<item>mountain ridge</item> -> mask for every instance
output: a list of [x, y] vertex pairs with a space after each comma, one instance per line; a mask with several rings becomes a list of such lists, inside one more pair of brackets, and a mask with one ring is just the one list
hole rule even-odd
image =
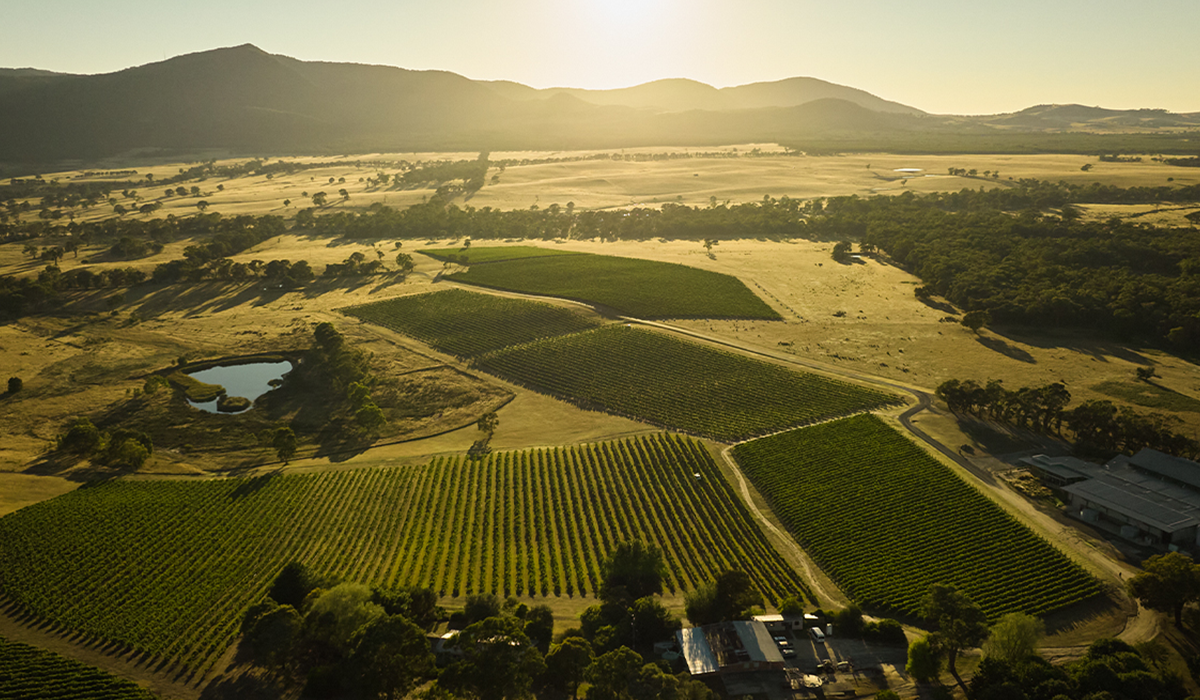
[[1040, 132], [1079, 128], [1080, 123], [1109, 130], [1200, 128], [1200, 116], [1172, 114], [1161, 110], [1122, 111], [1078, 106], [1038, 106], [1007, 115], [956, 117], [935, 115], [852, 88], [805, 76], [719, 89], [687, 78], [670, 78], [619, 89], [535, 88], [511, 81], [477, 81], [448, 71], [408, 69], [383, 65], [299, 60], [247, 44], [191, 53], [98, 75], [61, 74], [35, 69], [0, 69], [0, 132], [21, 136], [0, 140], [0, 162], [39, 163], [103, 158], [130, 152], [189, 153], [211, 151], [261, 154], [441, 150], [543, 150], [764, 142], [793, 143], [816, 137], [883, 136], [892, 141], [931, 133], [1009, 131]]

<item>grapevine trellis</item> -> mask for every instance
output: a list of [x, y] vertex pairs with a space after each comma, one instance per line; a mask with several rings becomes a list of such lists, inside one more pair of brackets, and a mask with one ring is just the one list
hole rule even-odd
[[112, 675], [98, 669], [48, 651], [0, 637], [0, 700], [152, 700], [155, 696], [132, 682]]
[[867, 414], [747, 442], [734, 448], [734, 456], [807, 552], [858, 602], [866, 607], [915, 615], [930, 585], [941, 583], [959, 586], [993, 619], [1007, 612], [1048, 613], [1098, 594], [1099, 583], [1077, 564], [875, 416]]
[[590, 445], [491, 454], [482, 459], [440, 458], [427, 465], [206, 481], [121, 480], [81, 490], [23, 509], [0, 520], [0, 590], [28, 612], [97, 641], [104, 640], [197, 668], [208, 668], [233, 639], [245, 609], [261, 598], [286, 561], [299, 560], [321, 574], [380, 586], [425, 585], [451, 597], [475, 593], [538, 596], [595, 595], [604, 558], [617, 542], [639, 540], [660, 546], [666, 563], [665, 592], [678, 595], [730, 568], [744, 569], [772, 604], [789, 595], [811, 596], [805, 584], [769, 544], [702, 444], [681, 436], [656, 435]]
[[593, 328], [600, 323], [576, 311], [544, 303], [452, 289], [444, 291], [406, 296], [340, 309], [344, 313], [416, 338], [439, 350], [461, 357], [469, 357], [508, 346]]
[[475, 365], [484, 370], [591, 409], [600, 409], [719, 440], [734, 440], [898, 402], [898, 396], [682, 340], [658, 332], [621, 326], [607, 327], [506, 349], [480, 358]]

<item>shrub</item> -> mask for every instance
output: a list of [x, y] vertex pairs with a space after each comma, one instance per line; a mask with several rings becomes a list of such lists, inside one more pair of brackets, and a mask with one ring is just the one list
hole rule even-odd
[[15, 376], [8, 379], [7, 386], [7, 394], [14, 394], [20, 391], [23, 387], [23, 380]]

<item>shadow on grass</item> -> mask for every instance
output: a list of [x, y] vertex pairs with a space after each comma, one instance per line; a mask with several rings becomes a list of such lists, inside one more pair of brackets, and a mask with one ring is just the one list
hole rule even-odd
[[285, 687], [277, 680], [261, 675], [245, 672], [227, 677], [219, 677], [208, 684], [199, 696], [200, 700], [278, 700], [290, 695]]
[[1036, 359], [1028, 352], [1019, 347], [1011, 344], [1001, 337], [977, 335], [976, 339], [980, 344], [989, 349], [1021, 362], [1032, 364], [1036, 364]]

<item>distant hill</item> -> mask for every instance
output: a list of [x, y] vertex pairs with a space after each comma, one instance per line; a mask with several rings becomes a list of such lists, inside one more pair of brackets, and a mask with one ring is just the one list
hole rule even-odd
[[940, 117], [851, 88], [807, 77], [718, 89], [695, 81], [672, 78], [616, 90], [538, 89], [508, 81], [475, 81], [446, 71], [416, 71], [387, 66], [302, 61], [268, 53], [250, 44], [185, 55], [108, 74], [70, 75], [25, 68], [0, 70], [0, 161], [10, 171], [32, 164], [90, 161], [124, 154], [180, 156], [202, 153], [256, 154], [345, 153], [378, 151], [614, 148], [653, 145], [713, 145], [742, 142], [919, 143], [917, 136], [952, 132], [989, 133], [1084, 128], [1115, 130], [1179, 128], [1200, 119], [1153, 110], [1127, 112], [1070, 106], [1046, 106], [995, 117]]
[[616, 105], [663, 112], [698, 110], [719, 111], [798, 106], [823, 99], [840, 99], [874, 111], [904, 114], [924, 114], [921, 110], [894, 102], [887, 101], [861, 90], [807, 77], [797, 77], [779, 81], [758, 83], [720, 89], [689, 79], [664, 79], [626, 88], [606, 90], [591, 90], [572, 88], [551, 88], [539, 90], [515, 83], [501, 81], [493, 84], [500, 93], [510, 98], [528, 100], [554, 94], [568, 94], [595, 105]]

